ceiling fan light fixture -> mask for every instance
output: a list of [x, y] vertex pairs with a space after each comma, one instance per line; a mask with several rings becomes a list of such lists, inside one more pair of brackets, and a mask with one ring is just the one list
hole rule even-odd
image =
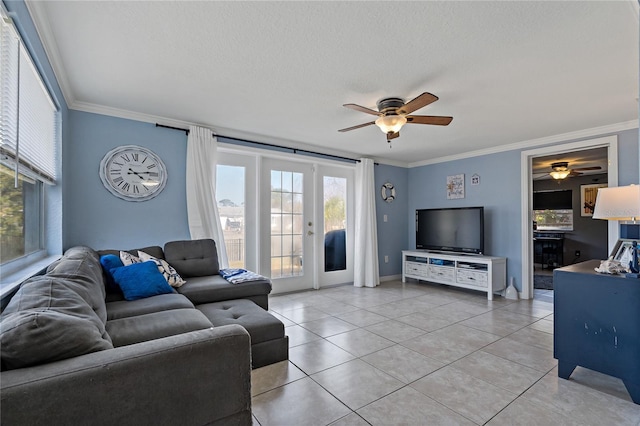
[[403, 125], [407, 123], [407, 118], [403, 115], [387, 115], [381, 116], [375, 120], [375, 124], [379, 127], [382, 132], [386, 134], [399, 132]]
[[558, 171], [554, 171], [550, 172], [551, 177], [557, 180], [565, 179], [571, 172], [570, 170], [562, 170]]

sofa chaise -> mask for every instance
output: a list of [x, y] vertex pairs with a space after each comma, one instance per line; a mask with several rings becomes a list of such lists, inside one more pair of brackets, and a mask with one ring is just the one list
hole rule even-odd
[[[155, 261], [111, 269], [112, 277], [101, 265], [101, 260], [120, 251], [113, 250], [96, 251], [87, 247], [70, 248], [61, 259], [51, 264], [44, 275], [33, 277], [23, 283], [6, 306], [0, 318], [0, 347], [2, 366], [0, 377], [0, 423], [5, 424], [27, 424], [158, 425], [251, 424], [251, 369], [288, 359], [288, 342], [282, 323], [266, 311], [271, 284], [268, 279], [232, 284], [219, 275], [215, 244], [212, 240], [168, 242], [163, 248], [157, 246], [127, 251], [133, 255], [144, 251]], [[150, 264], [160, 270], [161, 261], [168, 262], [186, 282], [177, 288], [165, 289], [159, 294], [127, 300], [131, 294], [124, 286], [119, 292], [109, 279], [128, 275], [135, 288], [138, 281], [147, 283], [147, 276], [136, 275], [151, 269]], [[155, 272], [149, 272], [150, 280], [159, 284]]]

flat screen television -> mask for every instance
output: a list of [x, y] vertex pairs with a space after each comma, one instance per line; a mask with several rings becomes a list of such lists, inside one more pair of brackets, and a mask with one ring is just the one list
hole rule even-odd
[[416, 248], [420, 249], [477, 254], [484, 254], [484, 207], [465, 207], [461, 208], [416, 209]]

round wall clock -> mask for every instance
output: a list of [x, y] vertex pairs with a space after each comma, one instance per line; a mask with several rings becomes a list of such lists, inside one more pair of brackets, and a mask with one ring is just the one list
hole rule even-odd
[[392, 184], [388, 182], [384, 184], [383, 184], [381, 189], [381, 193], [382, 199], [388, 203], [390, 203], [395, 199], [396, 195], [395, 189], [393, 184]]
[[106, 189], [117, 197], [129, 201], [145, 201], [155, 197], [164, 189], [167, 179], [166, 167], [160, 157], [147, 148], [132, 145], [117, 147], [106, 153], [100, 164], [100, 177]]

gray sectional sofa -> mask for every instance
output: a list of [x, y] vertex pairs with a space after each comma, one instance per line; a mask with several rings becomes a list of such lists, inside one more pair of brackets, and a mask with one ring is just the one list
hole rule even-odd
[[163, 247], [147, 247], [139, 250], [170, 263], [187, 283], [166, 293], [126, 301], [122, 294], [109, 288], [99, 256], [120, 252], [115, 250], [96, 251], [87, 247], [70, 248], [61, 259], [49, 266], [45, 274], [25, 281], [6, 306], [0, 318], [0, 347], [2, 366], [0, 377], [0, 423], [16, 425], [58, 424], [125, 425], [158, 425], [251, 424], [251, 369], [288, 358], [288, 342], [282, 323], [267, 312], [271, 282], [267, 279], [232, 285], [219, 275], [215, 244], [212, 240], [170, 242]]

